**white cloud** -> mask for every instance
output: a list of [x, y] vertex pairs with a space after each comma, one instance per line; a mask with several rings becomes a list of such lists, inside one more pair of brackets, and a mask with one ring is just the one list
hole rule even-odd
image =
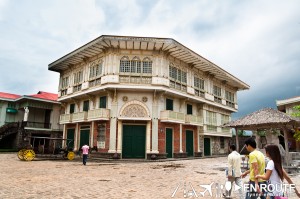
[[0, 22], [3, 18], [2, 14], [3, 15], [2, 13], [4, 12], [4, 10], [8, 4], [9, 3], [8, 0], [0, 0]]

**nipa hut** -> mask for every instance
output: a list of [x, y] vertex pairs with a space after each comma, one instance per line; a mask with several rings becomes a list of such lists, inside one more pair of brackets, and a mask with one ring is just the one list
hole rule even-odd
[[[245, 116], [237, 120], [235, 120], [223, 125], [225, 127], [230, 127], [235, 128], [236, 132], [240, 130], [252, 130], [256, 131], [259, 130], [278, 129], [282, 130], [284, 132], [285, 146], [288, 146], [288, 136], [287, 134], [289, 129], [293, 129], [296, 127], [300, 126], [300, 120], [297, 118], [292, 117], [284, 113], [277, 110], [275, 110], [271, 108], [266, 108], [259, 110]], [[289, 165], [289, 151], [288, 147], [285, 147], [286, 157], [286, 164]], [[238, 143], [239, 137], [238, 139], [238, 134], [236, 133], [236, 143]], [[239, 146], [237, 144], [237, 150], [239, 150]]]

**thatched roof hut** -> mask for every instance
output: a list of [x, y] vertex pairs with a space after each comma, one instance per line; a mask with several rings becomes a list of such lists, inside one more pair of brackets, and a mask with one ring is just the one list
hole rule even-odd
[[[277, 110], [275, 110], [271, 108], [265, 108], [260, 110], [259, 110], [245, 116], [237, 120], [229, 122], [229, 123], [223, 125], [223, 127], [230, 127], [235, 128], [237, 133], [237, 129], [244, 130], [251, 130], [274, 129], [280, 129], [284, 132], [285, 146], [289, 146], [287, 145], [288, 137], [287, 135], [288, 129], [291, 129], [295, 127], [300, 126], [300, 120], [297, 118], [292, 117], [284, 113]], [[286, 163], [289, 164], [289, 152], [288, 147], [286, 147]], [[238, 135], [236, 132], [236, 143], [238, 143]], [[237, 146], [237, 150], [240, 150], [238, 149], [238, 144]]]
[[287, 126], [291, 127], [294, 126], [298, 126], [300, 122], [300, 120], [297, 118], [292, 117], [284, 113], [277, 110], [271, 109], [273, 108], [265, 108], [260, 110], [259, 110], [245, 116], [237, 120], [229, 122], [229, 123], [222, 125], [225, 127], [229, 127], [248, 130], [267, 129], [273, 128], [277, 128], [281, 129], [283, 126]]

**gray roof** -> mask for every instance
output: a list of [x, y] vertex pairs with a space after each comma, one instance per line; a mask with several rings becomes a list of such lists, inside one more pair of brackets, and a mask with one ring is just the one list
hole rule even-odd
[[250, 129], [269, 128], [277, 128], [286, 125], [295, 125], [300, 123], [300, 122], [299, 118], [295, 118], [277, 110], [275, 110], [271, 108], [266, 108], [259, 110], [245, 116], [237, 120], [229, 122], [229, 123], [222, 125], [225, 127], [233, 127], [241, 129]]

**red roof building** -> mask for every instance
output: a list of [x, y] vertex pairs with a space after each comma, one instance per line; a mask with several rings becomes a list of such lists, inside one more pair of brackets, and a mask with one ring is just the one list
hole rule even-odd
[[41, 91], [40, 90], [37, 94], [29, 95], [27, 95], [27, 96], [35, 98], [43, 99], [46, 100], [57, 101], [58, 97], [58, 95], [57, 94]]
[[15, 100], [21, 97], [21, 95], [14, 94], [2, 92], [0, 92], [0, 98], [8, 99]]
[[37, 94], [25, 95], [21, 96], [23, 95], [12, 94], [10, 93], [0, 92], [0, 99], [6, 99], [10, 101], [16, 101], [22, 98], [36, 98], [37, 100], [42, 99], [42, 100], [57, 101], [58, 97], [58, 95], [57, 94], [41, 91], [40, 90]]

